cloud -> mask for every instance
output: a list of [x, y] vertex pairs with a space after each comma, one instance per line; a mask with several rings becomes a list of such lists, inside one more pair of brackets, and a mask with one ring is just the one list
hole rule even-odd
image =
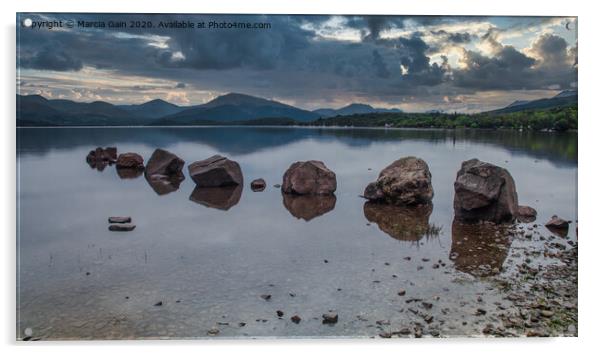
[[484, 90], [515, 89], [542, 89], [548, 87], [552, 89], [560, 89], [569, 88], [576, 79], [576, 70], [573, 66], [571, 57], [565, 40], [557, 35], [543, 34], [534, 41], [531, 48], [524, 53], [517, 50], [512, 46], [504, 45], [497, 41], [497, 34], [490, 30], [482, 39], [489, 47], [492, 55], [488, 56], [469, 50], [465, 50], [461, 61], [463, 68], [454, 71], [453, 75], [455, 84], [460, 87]]
[[20, 59], [20, 63], [21, 67], [41, 70], [64, 71], [80, 71], [83, 67], [82, 61], [73, 57], [62, 49], [54, 49], [48, 45], [41, 50], [28, 56], [25, 54]]

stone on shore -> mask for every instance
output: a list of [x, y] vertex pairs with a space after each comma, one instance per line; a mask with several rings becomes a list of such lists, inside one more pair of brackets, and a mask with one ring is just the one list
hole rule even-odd
[[287, 194], [308, 195], [332, 195], [336, 191], [337, 185], [336, 176], [334, 172], [327, 168], [323, 162], [314, 160], [309, 161], [295, 162], [288, 168], [283, 177], [283, 182], [281, 188], [282, 192]]
[[256, 192], [260, 192], [264, 190], [266, 187], [266, 183], [264, 179], [260, 178], [258, 179], [256, 179], [251, 182], [251, 187], [252, 191]]
[[125, 232], [134, 230], [136, 227], [136, 225], [132, 224], [112, 224], [108, 227], [109, 231], [112, 231]]
[[473, 222], [486, 221], [495, 223], [512, 222], [518, 213], [518, 199], [514, 181], [507, 169], [476, 159], [472, 159], [463, 162], [461, 168], [458, 172], [454, 187], [455, 191], [454, 202], [455, 219], [464, 222]]
[[532, 222], [536, 220], [537, 215], [537, 211], [533, 208], [532, 207], [519, 205], [518, 208], [517, 214], [517, 218], [522, 222]]
[[243, 177], [242, 172], [238, 163], [220, 155], [216, 155], [204, 160], [194, 162], [188, 166], [189, 174], [198, 187], [218, 187], [242, 185], [243, 183]]
[[377, 180], [371, 183], [365, 188], [364, 197], [370, 201], [398, 205], [413, 205], [430, 203], [434, 194], [431, 182], [431, 174], [427, 163], [422, 159], [410, 156], [402, 158], [394, 162], [381, 171]]
[[546, 228], [556, 235], [563, 237], [566, 237], [568, 234], [568, 232], [570, 221], [565, 220], [555, 215], [553, 215], [551, 219], [545, 224]]
[[547, 222], [545, 226], [549, 228], [567, 229], [569, 226], [569, 221], [567, 221], [561, 218], [556, 215], [553, 215], [551, 219]]
[[131, 221], [131, 217], [115, 216], [113, 216], [108, 218], [108, 222], [111, 223], [118, 223], [123, 224], [132, 222]]
[[139, 154], [135, 153], [127, 152], [129, 153], [123, 153], [118, 156], [116, 163], [116, 168], [121, 169], [129, 169], [144, 170], [144, 160]]

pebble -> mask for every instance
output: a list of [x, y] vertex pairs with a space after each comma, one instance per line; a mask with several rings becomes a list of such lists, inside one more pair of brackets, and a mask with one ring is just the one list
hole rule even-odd
[[403, 289], [401, 289], [398, 291], [398, 295], [400, 296], [404, 296], [406, 293], [407, 292]]
[[262, 294], [264, 295], [259, 296], [263, 299], [267, 301], [271, 299], [271, 295], [269, 294]]
[[300, 323], [301, 319], [298, 315], [295, 315], [291, 317], [291, 321], [296, 324]]
[[217, 335], [220, 332], [218, 328], [212, 327], [214, 328], [209, 329], [207, 332], [208, 335], [213, 336]]
[[333, 312], [330, 312], [322, 315], [323, 320], [322, 323], [325, 324], [334, 324], [338, 322], [338, 314]]
[[278, 317], [282, 317], [284, 314], [284, 312], [280, 310], [277, 310], [276, 313]]

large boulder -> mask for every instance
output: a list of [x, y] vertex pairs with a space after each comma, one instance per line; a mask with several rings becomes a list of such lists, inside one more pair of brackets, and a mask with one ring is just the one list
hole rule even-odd
[[507, 169], [476, 159], [472, 159], [462, 163], [461, 169], [458, 171], [456, 180], [454, 184], [455, 193], [454, 204], [455, 218], [462, 222], [473, 222], [486, 221], [496, 223], [509, 222], [514, 220], [518, 212], [518, 199], [514, 181]]
[[144, 159], [138, 154], [129, 152], [127, 153], [123, 153], [118, 156], [116, 163], [116, 168], [121, 169], [129, 169], [144, 170]]
[[370, 201], [375, 202], [397, 205], [412, 205], [427, 204], [431, 202], [434, 194], [431, 182], [431, 174], [428, 165], [424, 160], [414, 157], [404, 157], [394, 162], [381, 171], [377, 180], [371, 183], [365, 188], [364, 197]]
[[161, 149], [156, 149], [151, 156], [147, 163], [145, 172], [147, 176], [160, 175], [167, 176], [180, 174], [184, 165], [184, 161], [174, 154], [168, 151]]
[[215, 155], [210, 158], [192, 163], [188, 166], [189, 174], [198, 187], [214, 187], [235, 186], [243, 184], [243, 177], [242, 172], [238, 163], [220, 155]]
[[337, 185], [336, 177], [335, 173], [326, 167], [324, 163], [320, 161], [311, 160], [309, 161], [297, 162], [293, 163], [285, 173], [283, 177], [283, 182], [281, 188], [282, 192], [287, 194], [308, 195], [331, 195], [336, 191]]
[[145, 178], [153, 189], [158, 195], [162, 195], [170, 193], [178, 189], [181, 183], [185, 178], [182, 169], [184, 165], [184, 161], [174, 154], [168, 151], [161, 149], [156, 149], [149, 159], [145, 168]]

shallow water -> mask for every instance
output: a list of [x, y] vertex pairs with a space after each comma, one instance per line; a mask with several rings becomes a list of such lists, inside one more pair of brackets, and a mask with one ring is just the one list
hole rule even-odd
[[[443, 336], [480, 335], [479, 324], [469, 319], [476, 308], [463, 302], [478, 295], [487, 297], [483, 309], [505, 301], [488, 280], [473, 271], [484, 266], [504, 270], [516, 241], [503, 236], [492, 236], [476, 257], [451, 240], [466, 241], [463, 227], [453, 226], [453, 181], [462, 161], [475, 157], [507, 168], [515, 179], [520, 203], [538, 209], [538, 223], [545, 223], [554, 213], [568, 220], [577, 220], [577, 134], [473, 131], [219, 127], [198, 128], [74, 128], [18, 129], [18, 333], [44, 339], [203, 338], [212, 327], [220, 328], [219, 337], [342, 336], [374, 336], [380, 332], [374, 321], [389, 320], [393, 328], [414, 322], [407, 300], [417, 298], [434, 302], [433, 312], [445, 312], [445, 323], [439, 323]], [[242, 189], [209, 196], [196, 192], [188, 173], [178, 189], [159, 195], [143, 177], [121, 179], [112, 165], [99, 172], [84, 161], [88, 152], [98, 146], [116, 146], [119, 152], [137, 152], [147, 160], [156, 147], [167, 149], [190, 163], [219, 153], [240, 163], [246, 181]], [[383, 168], [401, 156], [419, 156], [429, 163], [434, 191], [433, 208], [409, 215], [367, 205], [358, 197]], [[293, 161], [319, 159], [337, 174], [336, 198], [316, 200], [287, 200], [273, 184], [282, 183], [282, 174]], [[108, 216], [129, 215], [137, 226], [133, 232], [119, 233], [107, 231]], [[339, 314], [338, 324], [322, 325], [321, 315], [331, 310]], [[251, 192], [250, 181], [262, 177], [268, 185], [264, 192]], [[288, 319], [296, 313], [303, 319], [297, 325]], [[567, 240], [576, 238], [572, 223]], [[263, 293], [272, 295], [268, 302], [260, 297]], [[277, 318], [276, 310], [284, 311], [283, 319]], [[405, 296], [397, 295], [401, 287], [407, 291]]]

